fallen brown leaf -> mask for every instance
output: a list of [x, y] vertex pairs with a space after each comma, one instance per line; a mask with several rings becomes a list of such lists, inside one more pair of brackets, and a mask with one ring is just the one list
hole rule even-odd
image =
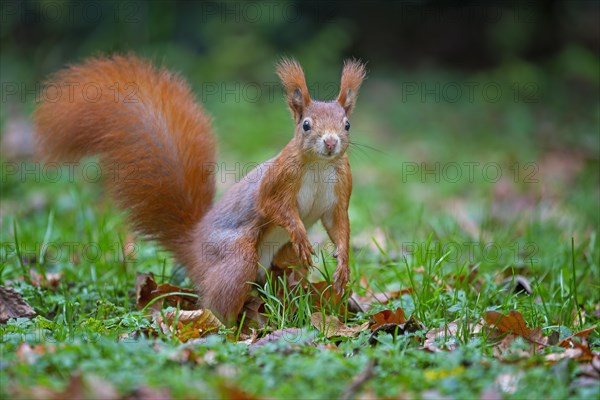
[[[537, 327], [532, 329], [527, 326], [521, 314], [517, 311], [511, 310], [508, 316], [502, 314], [496, 311], [489, 311], [485, 313], [484, 318], [488, 328], [489, 338], [494, 339], [501, 339], [495, 343], [493, 348], [495, 356], [500, 359], [511, 360], [527, 358], [535, 354], [539, 354], [548, 344], [548, 338], [542, 335], [541, 328]], [[519, 338], [524, 339], [528, 344], [526, 348], [511, 345]]]
[[172, 361], [177, 362], [181, 364], [188, 364], [186, 363], [195, 364], [203, 364], [203, 357], [199, 354], [191, 347], [182, 347], [184, 348], [179, 348], [176, 352], [169, 354], [168, 358]]
[[164, 334], [173, 335], [183, 342], [209, 334], [217, 332], [221, 328], [226, 328], [209, 310], [200, 309], [202, 310], [179, 310], [167, 311], [161, 314], [157, 314], [155, 318], [155, 323]]
[[41, 344], [34, 345], [33, 348], [29, 343], [23, 342], [17, 347], [16, 353], [17, 359], [26, 364], [34, 364], [39, 357], [47, 353], [52, 353], [55, 351], [55, 347], [52, 345], [45, 346]]
[[[136, 307], [139, 311], [144, 308], [150, 303], [154, 301], [149, 307], [152, 311], [159, 311], [165, 302], [170, 306], [177, 307], [182, 310], [194, 310], [198, 309], [197, 304], [197, 296], [194, 290], [165, 283], [158, 285], [156, 282], [152, 273], [140, 273], [136, 278]], [[170, 296], [163, 296], [169, 293], [173, 293]], [[162, 296], [164, 297], [157, 299]]]
[[339, 307], [339, 314], [342, 315], [346, 313], [346, 305], [342, 303], [343, 296], [335, 291], [332, 284], [325, 281], [321, 281], [319, 282], [309, 283], [306, 289], [311, 292], [311, 302], [315, 310], [320, 311], [324, 309], [329, 310], [333, 308]]
[[323, 350], [336, 350], [337, 346], [333, 343], [330, 342], [326, 344], [318, 343], [314, 342], [315, 337], [314, 333], [303, 329], [293, 328], [287, 328], [285, 329], [277, 330], [254, 342], [249, 344], [249, 352], [252, 354], [258, 349], [269, 343], [278, 342], [277, 351], [280, 353], [285, 355], [300, 352], [308, 346], [316, 347]]
[[403, 335], [407, 333], [414, 333], [418, 331], [421, 331], [426, 329], [424, 325], [419, 321], [412, 316], [404, 323], [400, 324], [392, 323], [388, 323], [378, 326], [372, 333], [369, 339], [369, 344], [373, 345], [377, 342], [376, 338], [381, 332], [385, 332], [394, 335]]
[[548, 354], [544, 357], [545, 360], [551, 362], [549, 363], [554, 363], [563, 359], [574, 359], [578, 360], [584, 358], [584, 351], [580, 348], [568, 348], [561, 352], [557, 352]]
[[[172, 293], [172, 295], [164, 297], [164, 301], [172, 307], [178, 307], [183, 310], [194, 310], [198, 309], [198, 297], [194, 290], [173, 285], [166, 283], [158, 285], [159, 286], [150, 293], [154, 298], [165, 294]], [[175, 294], [176, 292], [188, 294], [187, 295]]]
[[[594, 326], [578, 332], [568, 337], [563, 339], [557, 343], [557, 346], [567, 349], [562, 353], [556, 353], [559, 359], [565, 358], [569, 358], [581, 361], [592, 361], [594, 357], [594, 354], [589, 347], [588, 341], [587, 340], [591, 332], [597, 328]], [[557, 361], [552, 357], [550, 357], [549, 361]], [[548, 359], [550, 355], [546, 357]]]
[[591, 362], [580, 365], [580, 371], [579, 375], [580, 375], [596, 379], [596, 380], [600, 380], [600, 354], [596, 353], [593, 358]]
[[398, 308], [394, 313], [389, 310], [384, 310], [373, 315], [374, 323], [371, 327], [372, 333], [369, 339], [369, 344], [376, 344], [379, 333], [383, 331], [392, 334], [396, 334], [403, 335], [407, 333], [413, 333], [421, 330], [425, 330], [425, 326], [413, 316], [412, 316], [407, 320], [402, 308]]
[[394, 324], [399, 325], [407, 322], [404, 312], [402, 308], [398, 308], [395, 312], [388, 310], [384, 310], [377, 313], [372, 316], [375, 323], [370, 327], [373, 331], [379, 327], [386, 324]]
[[574, 338], [579, 338], [583, 340], [587, 340], [591, 332], [592, 332], [598, 327], [595, 325], [591, 327], [578, 332], [568, 337], [561, 340], [557, 345], [563, 347], [567, 348], [571, 347], [570, 344]]
[[533, 292], [531, 285], [526, 277], [522, 275], [516, 275], [514, 276], [508, 277], [501, 281], [500, 284], [505, 287], [509, 287], [511, 291], [516, 294], [532, 294]]
[[20, 294], [13, 289], [2, 286], [0, 286], [0, 323], [6, 323], [11, 318], [30, 318], [36, 315], [36, 313], [26, 301], [22, 298]]
[[[136, 278], [135, 286], [136, 290], [136, 309], [140, 310], [147, 306], [150, 301], [154, 299], [151, 294], [158, 286], [154, 279], [153, 273], [139, 273]], [[150, 306], [151, 309], [156, 311], [161, 309], [163, 300], [162, 299], [157, 301]]]
[[32, 285], [37, 287], [54, 291], [57, 289], [59, 284], [62, 279], [63, 275], [62, 273], [51, 273], [39, 274], [36, 270], [32, 269], [30, 271], [30, 280]]
[[[84, 398], [90, 399], [91, 398], [102, 400], [120, 399], [123, 396], [119, 396], [117, 389], [109, 382], [96, 375], [87, 375], [84, 380], [83, 385], [87, 394]], [[74, 399], [71, 396], [70, 398], [68, 394], [61, 398], [66, 399]]]
[[360, 332], [365, 331], [370, 323], [366, 322], [360, 325], [353, 326], [349, 326], [340, 321], [337, 317], [323, 314], [322, 312], [316, 312], [311, 315], [311, 324], [328, 338], [335, 337], [356, 337]]
[[243, 332], [247, 333], [247, 332], [251, 331], [251, 328], [261, 329], [265, 327], [267, 319], [264, 315], [265, 311], [264, 300], [257, 295], [250, 295], [246, 301], [243, 308], [242, 312], [245, 313], [244, 321]]
[[[303, 330], [298, 328], [287, 328], [285, 329], [281, 329], [270, 333], [262, 338], [258, 339], [256, 342], [249, 344], [249, 349], [251, 352], [269, 343], [275, 342], [281, 340], [291, 344], [298, 344], [303, 342], [300, 340], [303, 336]], [[305, 344], [312, 344], [312, 340], [311, 342]]]
[[[585, 329], [557, 342], [557, 335], [553, 334], [548, 337], [542, 335], [541, 328], [537, 327], [532, 329], [527, 326], [521, 314], [513, 310], [507, 316], [495, 311], [489, 311], [484, 315], [484, 319], [488, 325], [490, 338], [495, 339], [502, 336], [500, 340], [494, 345], [494, 352], [495, 356], [502, 359], [513, 358], [525, 358], [538, 353], [549, 345], [555, 344], [566, 349], [565, 351], [549, 353], [544, 356], [544, 360], [552, 364], [563, 359], [571, 359], [579, 361], [592, 361], [595, 355], [588, 346], [587, 339], [596, 326]], [[525, 339], [529, 344], [528, 348], [510, 348], [518, 337]]]
[[168, 400], [172, 399], [171, 392], [166, 388], [152, 388], [145, 386], [141, 386], [143, 387], [139, 387], [122, 398], [124, 400]]
[[459, 320], [455, 320], [440, 328], [436, 328], [429, 330], [426, 334], [426, 338], [423, 347], [426, 350], [433, 352], [440, 352], [444, 350], [451, 351], [455, 350], [458, 345], [458, 341], [456, 337], [458, 333], [459, 328], [458, 326]]
[[600, 373], [600, 355], [599, 353], [595, 353], [591, 363], [592, 367], [594, 368], [596, 372]]
[[535, 343], [545, 345], [548, 339], [542, 336], [541, 328], [537, 327], [532, 329], [528, 328], [521, 314], [517, 311], [511, 310], [508, 316], [502, 314], [496, 311], [487, 311], [484, 318], [490, 328], [497, 330], [502, 334], [511, 334], [522, 337], [527, 340]]
[[217, 386], [222, 399], [250, 400], [256, 400], [260, 398], [250, 394], [238, 387], [231, 383], [222, 382]]

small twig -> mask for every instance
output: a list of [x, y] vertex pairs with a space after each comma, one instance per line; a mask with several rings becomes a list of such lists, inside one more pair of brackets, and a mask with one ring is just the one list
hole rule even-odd
[[355, 376], [351, 383], [349, 384], [343, 392], [340, 398], [342, 400], [349, 400], [353, 398], [358, 392], [363, 385], [373, 376], [374, 368], [377, 364], [377, 360], [373, 359], [369, 361], [366, 367], [362, 372]]

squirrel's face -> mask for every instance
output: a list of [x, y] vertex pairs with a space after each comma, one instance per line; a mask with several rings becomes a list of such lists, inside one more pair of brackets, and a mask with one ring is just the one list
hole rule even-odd
[[300, 142], [302, 151], [305, 155], [328, 160], [332, 160], [340, 157], [345, 153], [349, 143], [349, 135], [350, 125], [348, 118], [352, 111], [356, 102], [358, 91], [365, 76], [365, 65], [357, 60], [347, 60], [344, 64], [340, 86], [340, 91], [336, 100], [329, 102], [315, 101], [310, 98], [303, 71], [299, 63], [291, 59], [284, 59], [277, 65], [277, 72], [283, 84], [287, 94], [287, 102], [296, 123], [295, 136]]
[[297, 123], [295, 130], [295, 136], [300, 142], [303, 153], [310, 157], [327, 160], [332, 160], [340, 157], [345, 153], [349, 143], [349, 139], [350, 123], [343, 107], [336, 101], [328, 102], [312, 101], [304, 110]]

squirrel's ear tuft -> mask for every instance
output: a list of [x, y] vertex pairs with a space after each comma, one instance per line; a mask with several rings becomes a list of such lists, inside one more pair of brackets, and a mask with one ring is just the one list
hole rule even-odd
[[293, 114], [295, 120], [298, 121], [301, 117], [305, 108], [309, 105], [311, 100], [309, 94], [306, 83], [304, 73], [299, 63], [293, 59], [284, 58], [277, 64], [276, 71], [287, 93], [287, 98], [288, 104]]
[[338, 103], [345, 109], [347, 116], [351, 113], [355, 105], [359, 89], [366, 75], [365, 64], [358, 60], [345, 60], [341, 79], [340, 92], [337, 99]]

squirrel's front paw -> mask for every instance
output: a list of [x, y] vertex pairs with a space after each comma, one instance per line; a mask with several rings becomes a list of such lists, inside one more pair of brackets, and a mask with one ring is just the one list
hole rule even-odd
[[338, 264], [333, 277], [334, 289], [338, 294], [343, 295], [347, 286], [349, 278], [349, 269], [348, 265]]
[[296, 242], [293, 243], [295, 250], [303, 266], [308, 267], [312, 265], [312, 258], [314, 251], [308, 239], [307, 239]]

